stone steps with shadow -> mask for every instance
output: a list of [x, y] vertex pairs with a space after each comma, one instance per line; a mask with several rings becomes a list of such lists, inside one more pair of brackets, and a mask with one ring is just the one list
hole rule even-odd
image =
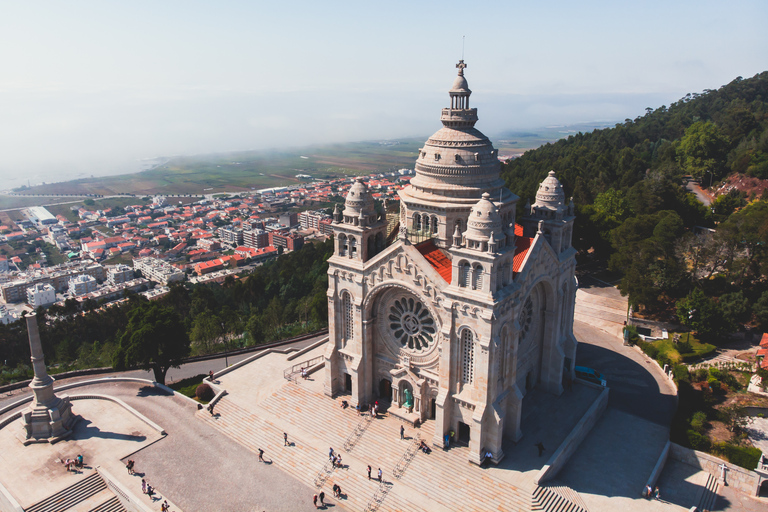
[[719, 483], [717, 478], [710, 473], [707, 473], [707, 477], [705, 485], [702, 490], [696, 506], [699, 511], [712, 511], [715, 507], [718, 496]]
[[565, 486], [537, 486], [533, 492], [533, 496], [531, 510], [535, 511], [550, 512], [588, 512], [586, 506], [578, 493], [569, 487]]
[[88, 512], [126, 512], [126, 510], [123, 506], [118, 497], [113, 495], [113, 496], [95, 507], [90, 509]]
[[25, 510], [25, 512], [55, 512], [73, 509], [100, 493], [107, 490], [107, 486], [98, 473], [94, 470], [90, 475], [81, 479], [51, 496], [33, 505]]

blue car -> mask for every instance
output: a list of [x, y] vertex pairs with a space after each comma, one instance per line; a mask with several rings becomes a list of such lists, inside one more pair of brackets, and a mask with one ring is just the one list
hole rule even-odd
[[593, 369], [587, 367], [577, 366], [574, 369], [576, 377], [605, 387], [607, 384], [604, 376], [599, 372]]

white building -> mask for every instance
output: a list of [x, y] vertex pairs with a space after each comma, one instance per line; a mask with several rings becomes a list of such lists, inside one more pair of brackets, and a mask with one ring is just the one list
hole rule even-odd
[[115, 285], [130, 281], [134, 278], [134, 269], [124, 264], [120, 264], [115, 266], [107, 268], [107, 281], [109, 285]]
[[96, 291], [98, 287], [97, 281], [91, 276], [84, 274], [72, 278], [69, 282], [69, 293], [75, 297], [84, 295]]
[[172, 282], [181, 281], [185, 279], [185, 273], [162, 260], [150, 257], [146, 257], [133, 260], [134, 270], [141, 272], [143, 277], [150, 280], [161, 284], [166, 285]]
[[387, 219], [376, 214], [371, 192], [361, 179], [349, 189], [343, 213], [336, 209], [332, 226], [336, 241], [334, 254], [330, 257], [328, 298], [330, 343], [325, 354], [325, 393], [331, 396], [349, 392], [352, 405], [392, 400], [388, 412], [411, 424], [435, 421], [432, 445], [444, 447], [444, 436], [452, 431], [469, 446], [469, 460], [478, 465], [489, 451], [495, 463], [503, 459], [502, 437], [520, 440], [524, 399], [535, 387], [559, 395], [565, 382], [572, 380], [577, 343], [572, 331], [576, 289], [575, 252], [571, 245], [575, 206], [566, 200], [561, 185], [551, 171], [540, 187], [534, 205], [526, 209], [526, 216], [516, 220], [517, 196], [503, 186], [497, 150], [475, 126], [478, 110], [469, 107], [470, 93], [460, 60], [458, 76], [449, 92], [451, 105], [441, 111], [442, 127], [420, 148], [411, 184], [400, 191], [400, 219], [397, 238], [387, 247]]
[[0, 322], [4, 324], [8, 324], [17, 320], [17, 318], [9, 311], [5, 305], [0, 305]]
[[56, 293], [54, 287], [48, 283], [39, 283], [27, 289], [27, 303], [34, 308], [45, 307], [56, 302]]

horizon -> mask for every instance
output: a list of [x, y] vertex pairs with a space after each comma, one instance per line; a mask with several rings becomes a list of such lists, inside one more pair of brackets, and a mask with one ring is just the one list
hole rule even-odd
[[224, 5], [175, 1], [158, 5], [144, 1], [128, 4], [83, 0], [65, 5], [45, 1], [43, 9], [25, 4], [8, 5], [0, 26], [6, 73], [0, 78], [0, 137], [5, 141], [0, 173], [9, 188], [30, 182], [52, 181], [139, 172], [143, 161], [166, 157], [274, 150], [360, 141], [423, 138], [440, 128], [440, 109], [448, 105], [448, 92], [463, 52], [479, 129], [495, 141], [508, 132], [602, 122], [612, 125], [706, 89], [716, 89], [740, 76], [748, 78], [768, 68], [762, 56], [744, 49], [768, 46], [761, 22], [768, 18], [768, 4], [750, 0], [729, 3], [684, 1], [672, 6], [656, 1], [639, 6], [619, 6], [598, 0], [577, 5], [559, 1], [546, 7], [492, 2], [470, 10], [429, 2], [417, 6], [398, 1], [383, 8], [337, 2], [323, 5], [298, 2], [277, 6], [235, 2]]

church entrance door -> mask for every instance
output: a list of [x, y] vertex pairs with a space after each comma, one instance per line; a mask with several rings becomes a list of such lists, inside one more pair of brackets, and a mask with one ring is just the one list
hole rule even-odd
[[458, 439], [460, 443], [468, 445], [470, 441], [470, 426], [462, 422], [458, 422]]
[[345, 373], [345, 390], [348, 394], [352, 392], [352, 377], [349, 373]]
[[390, 380], [386, 379], [381, 379], [379, 386], [379, 399], [381, 400], [390, 401], [392, 396], [392, 384]]
[[433, 397], [431, 400], [430, 398], [429, 418], [430, 419], [434, 420], [436, 416], [436, 401]]

